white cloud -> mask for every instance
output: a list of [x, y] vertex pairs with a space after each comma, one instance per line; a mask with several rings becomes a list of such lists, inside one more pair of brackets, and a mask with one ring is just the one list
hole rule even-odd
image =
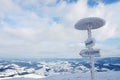
[[94, 48], [100, 49], [101, 58], [102, 57], [117, 57], [115, 56], [119, 57], [120, 56], [119, 51], [120, 53], [120, 49], [117, 48], [117, 46], [113, 45], [99, 44], [101, 43], [95, 45], [97, 46]]
[[[119, 22], [119, 16], [118, 12], [120, 12], [119, 10], [120, 2], [108, 5], [105, 5], [101, 3], [98, 6], [91, 8], [87, 6], [87, 0], [80, 0], [76, 3], [73, 3], [69, 4], [63, 1], [62, 1], [57, 4], [56, 5], [56, 0], [47, 0], [43, 1], [39, 0], [23, 0], [25, 1], [19, 0], [10, 0], [4, 1], [6, 0], [1, 0], [0, 3], [1, 4], [0, 11], [0, 16], [1, 22], [0, 27], [1, 25], [0, 32], [1, 32], [0, 37], [0, 44], [1, 46], [0, 53], [10, 54], [14, 56], [22, 54], [23, 56], [25, 55], [37, 57], [37, 56], [42, 57], [63, 57], [61, 56], [68, 57], [79, 57], [78, 52], [79, 54], [79, 48], [80, 50], [84, 48], [84, 43], [83, 43], [86, 39], [88, 34], [84, 31], [79, 31], [75, 29], [74, 28], [75, 23], [80, 19], [86, 17], [93, 16], [100, 17], [106, 20], [106, 25], [98, 30], [93, 30], [93, 34], [97, 40], [98, 41], [104, 41], [104, 40], [117, 37], [120, 38], [119, 33], [120, 33]], [[114, 49], [113, 52], [117, 53], [114, 55], [118, 55], [118, 50], [116, 50], [112, 47], [107, 46], [106, 48], [102, 48], [106, 45], [102, 44], [101, 44], [103, 47], [100, 47], [103, 49], [103, 53], [109, 51], [109, 48]], [[60, 21], [60, 22], [53, 20], [54, 16], [61, 20]], [[15, 24], [10, 24], [12, 23], [3, 19], [8, 18]], [[102, 55], [105, 56], [104, 54]]]
[[116, 21], [119, 21], [118, 18], [114, 17], [116, 16], [119, 17], [119, 15], [117, 14], [119, 10], [115, 8], [118, 8], [116, 7], [120, 6], [120, 2], [115, 4], [107, 5], [105, 5], [101, 3], [96, 7], [93, 8], [87, 7], [87, 5], [85, 1], [83, 3], [82, 0], [80, 1], [82, 2], [79, 2], [73, 6], [68, 14], [65, 15], [67, 15], [66, 19], [68, 20], [66, 21], [70, 21], [68, 23], [70, 22], [71, 24], [70, 25], [74, 26], [74, 25], [76, 22], [78, 20], [85, 17], [99, 17], [105, 19], [106, 23], [106, 25], [102, 28], [98, 30], [94, 30], [94, 34], [93, 32], [94, 36], [98, 39], [96, 40], [105, 40], [109, 38], [113, 38], [117, 36], [119, 34], [116, 34], [120, 31], [118, 30], [117, 30], [119, 26], [119, 23]]

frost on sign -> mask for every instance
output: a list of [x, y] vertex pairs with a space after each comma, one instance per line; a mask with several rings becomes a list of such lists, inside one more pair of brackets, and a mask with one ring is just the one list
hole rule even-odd
[[95, 44], [95, 39], [94, 38], [90, 38], [85, 41], [85, 46], [88, 48], [93, 47]]
[[100, 50], [98, 49], [89, 49], [91, 50], [87, 49], [85, 49], [81, 51], [80, 54], [82, 57], [88, 57], [92, 56], [96, 57], [100, 57]]

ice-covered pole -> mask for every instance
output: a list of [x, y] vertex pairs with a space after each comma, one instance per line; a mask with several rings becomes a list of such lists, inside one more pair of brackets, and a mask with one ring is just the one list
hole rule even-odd
[[103, 19], [96, 17], [88, 17], [90, 18], [86, 18], [82, 19], [75, 24], [75, 28], [79, 30], [87, 30], [88, 32], [88, 38], [85, 42], [86, 48], [88, 49], [85, 49], [81, 50], [80, 55], [83, 57], [89, 57], [90, 59], [90, 68], [91, 76], [91, 80], [95, 80], [94, 69], [94, 57], [100, 57], [99, 49], [93, 49], [92, 47], [94, 46], [95, 42], [93, 38], [92, 37], [91, 31], [92, 29], [96, 29], [101, 27], [105, 25], [105, 21]]
[[[90, 68], [91, 76], [91, 80], [95, 80], [94, 69], [94, 58], [91, 54], [90, 56]], [[88, 26], [87, 32], [88, 30], [88, 39], [89, 41], [92, 37], [91, 28], [90, 27], [90, 23]], [[93, 47], [89, 46], [91, 47], [88, 47], [88, 51], [89, 50]]]

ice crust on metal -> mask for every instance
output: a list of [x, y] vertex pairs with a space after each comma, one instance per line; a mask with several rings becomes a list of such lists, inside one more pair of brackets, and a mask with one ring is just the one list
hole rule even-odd
[[104, 24], [105, 26], [105, 21], [103, 19], [96, 17], [89, 17], [87, 18], [81, 19], [75, 24], [75, 28], [79, 30], [86, 30], [90, 27], [92, 29], [96, 29], [102, 27]]

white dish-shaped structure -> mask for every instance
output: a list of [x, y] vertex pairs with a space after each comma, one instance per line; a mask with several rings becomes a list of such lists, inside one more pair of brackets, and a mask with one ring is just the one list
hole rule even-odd
[[87, 17], [89, 18], [85, 18], [80, 20], [75, 24], [75, 28], [79, 30], [88, 30], [88, 28], [92, 29], [96, 29], [101, 27], [105, 25], [105, 21], [103, 19], [96, 17]]

